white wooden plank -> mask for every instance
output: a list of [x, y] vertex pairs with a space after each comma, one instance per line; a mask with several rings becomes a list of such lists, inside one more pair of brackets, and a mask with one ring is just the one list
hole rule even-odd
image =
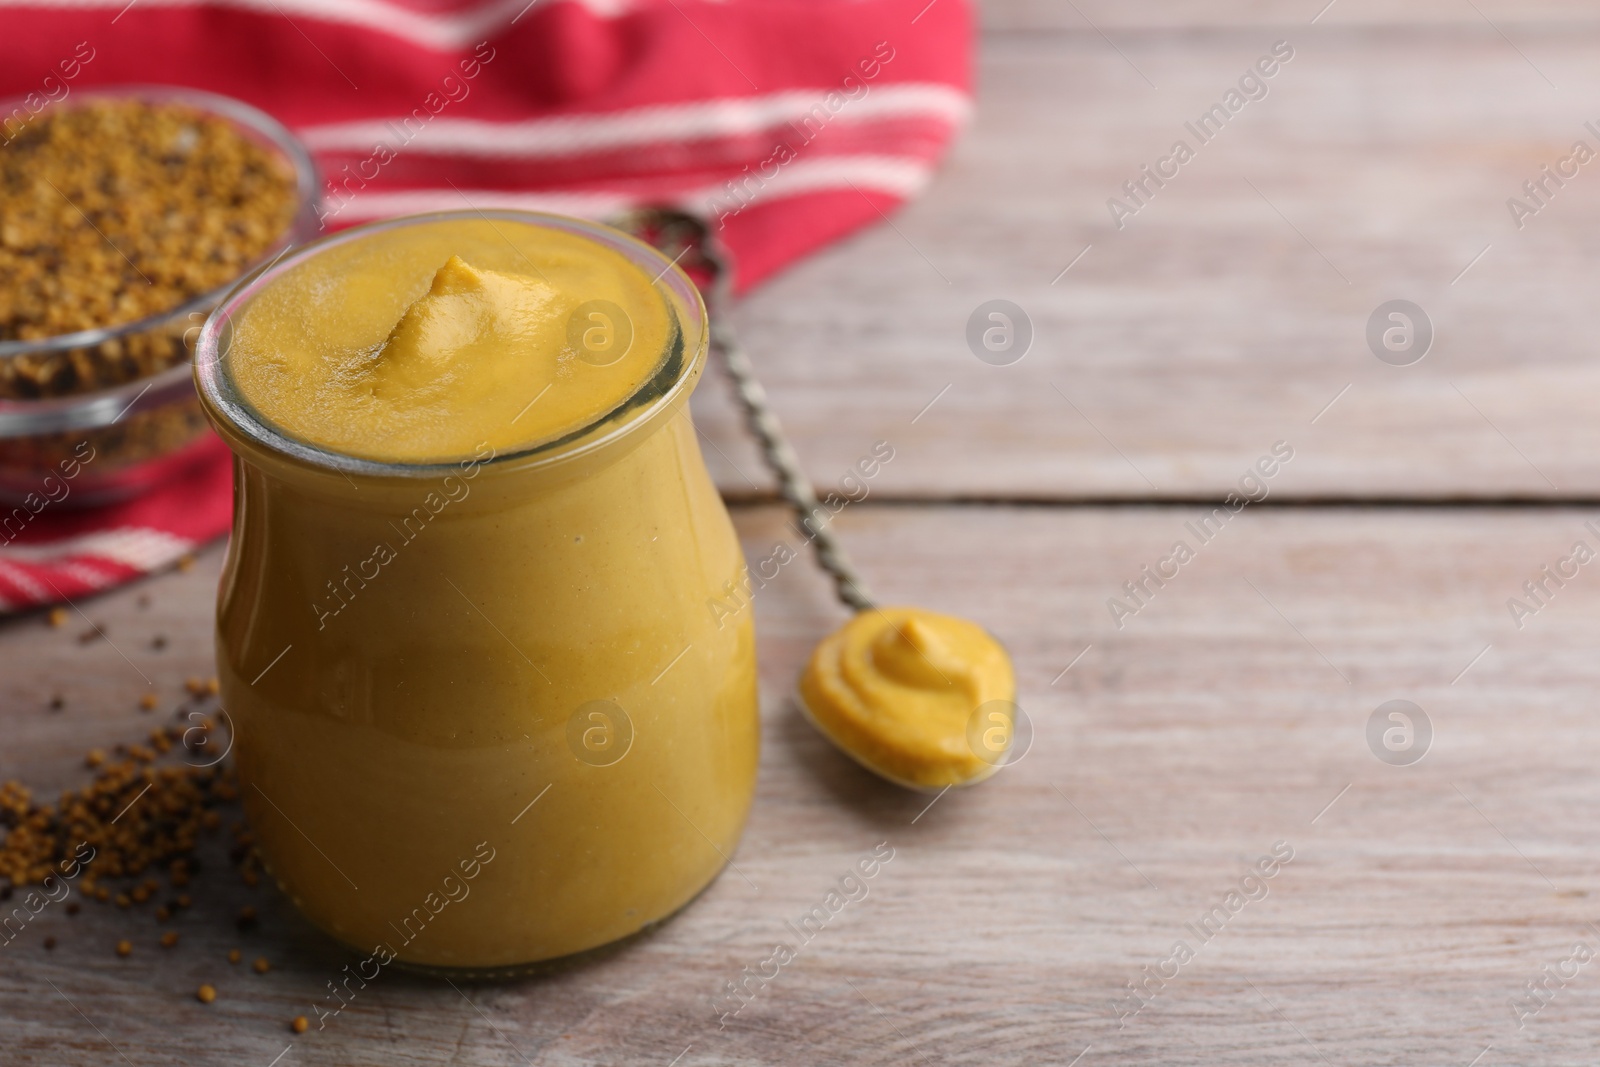
[[[1589, 235], [1600, 226], [1600, 181], [1585, 167], [1518, 231], [1506, 201], [1581, 138], [1600, 151], [1582, 101], [1600, 98], [1594, 31], [1541, 32], [1512, 43], [1495, 34], [1295, 32], [1295, 57], [1270, 81], [1268, 97], [1248, 105], [1119, 231], [1106, 202], [1186, 131], [1280, 35], [1264, 28], [1188, 38], [1143, 35], [1115, 49], [1099, 38], [1004, 35], [984, 42], [976, 122], [928, 193], [894, 219], [795, 267], [763, 287], [737, 312], [739, 327], [814, 479], [832, 485], [880, 438], [898, 451], [872, 488], [883, 496], [1069, 498], [1219, 496], [1276, 439], [1298, 450], [1279, 488], [1286, 496], [1359, 498], [1591, 496], [1599, 492], [1600, 372], [1593, 357], [1590, 290], [1597, 280]], [[1365, 323], [1380, 303], [1399, 297], [1420, 303], [1437, 327], [1432, 352], [1410, 368], [1381, 364], [1365, 345]], [[1013, 367], [984, 365], [965, 346], [966, 319], [981, 302], [1000, 296], [1022, 305], [1036, 329], [1033, 350]], [[719, 484], [731, 493], [767, 483], [724, 392], [708, 381], [700, 407]]]
[[[1196, 508], [877, 508], [846, 510], [840, 530], [887, 601], [911, 600], [983, 621], [1012, 649], [1037, 739], [1027, 759], [980, 788], [929, 802], [876, 782], [817, 738], [786, 700], [803, 655], [841, 616], [809, 564], [793, 563], [757, 600], [766, 723], [758, 804], [736, 860], [759, 889], [729, 876], [655, 936], [562, 975], [511, 984], [450, 986], [389, 972], [324, 1030], [296, 1038], [280, 1065], [672, 1063], [1070, 1063], [1098, 1063], [1469, 1062], [1491, 1044], [1481, 1063], [1584, 1062], [1600, 1034], [1591, 964], [1519, 1030], [1508, 1004], [1579, 941], [1600, 948], [1590, 903], [1600, 872], [1589, 838], [1600, 804], [1593, 768], [1600, 744], [1592, 713], [1600, 586], [1587, 567], [1519, 632], [1504, 606], [1524, 580], [1568, 550], [1596, 511], [1246, 509], [1119, 631], [1104, 601], [1184, 534]], [[218, 866], [204, 873], [178, 949], [159, 951], [149, 915], [92, 905], [76, 918], [47, 913], [0, 957], [7, 1063], [116, 1062], [163, 1062], [267, 1064], [291, 1045], [286, 1019], [309, 1010], [325, 981], [349, 960], [267, 889], [247, 890]], [[0, 767], [52, 790], [80, 780], [79, 750], [139, 731], [138, 680], [107, 643], [85, 644], [30, 617], [0, 629], [6, 736]], [[170, 696], [185, 673], [205, 671], [215, 549], [198, 566], [92, 602], [87, 609]], [[709, 1006], [865, 850], [885, 840], [897, 851], [862, 901], [838, 915], [724, 1031]], [[1436, 730], [1428, 756], [1410, 768], [1381, 764], [1367, 747], [1364, 725], [1376, 705], [1400, 697], [1422, 705]], [[1185, 932], [1279, 839], [1295, 858], [1207, 944]], [[1197, 955], [1120, 1029], [1112, 999], [1186, 936]], [[785, 534], [772, 510], [739, 512], [748, 554], [763, 554]], [[265, 977], [230, 969], [221, 956], [233, 944], [274, 960]], [[229, 919], [246, 900], [262, 906], [262, 928], [241, 937]], [[175, 639], [162, 656], [137, 647], [155, 628]], [[216, 981], [222, 996], [208, 1008], [191, 999], [199, 981]], [[59, 688], [69, 706], [53, 716], [40, 702]], [[120, 936], [138, 940], [129, 960], [111, 954]]]

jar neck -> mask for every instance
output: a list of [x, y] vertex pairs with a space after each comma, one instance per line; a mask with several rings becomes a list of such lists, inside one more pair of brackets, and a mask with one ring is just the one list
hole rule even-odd
[[423, 464], [387, 464], [335, 456], [347, 462], [324, 462], [321, 456], [306, 457], [299, 448], [281, 448], [243, 432], [237, 424], [222, 419], [207, 405], [207, 414], [239, 461], [275, 482], [292, 484], [300, 491], [322, 497], [335, 506], [384, 510], [434, 491], [454, 500], [462, 483], [469, 483], [479, 502], [549, 491], [585, 478], [620, 461], [676, 418], [689, 419], [688, 401], [704, 368], [705, 352], [702, 346], [678, 373], [669, 390], [580, 434], [528, 451], [503, 453], [484, 443], [471, 455], [447, 462]]

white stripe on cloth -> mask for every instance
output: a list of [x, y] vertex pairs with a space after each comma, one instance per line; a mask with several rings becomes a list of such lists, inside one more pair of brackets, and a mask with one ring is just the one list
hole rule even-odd
[[9, 565], [4, 558], [0, 558], [0, 574], [6, 581], [20, 589], [25, 597], [36, 603], [48, 603], [57, 597], [54, 591], [35, 582], [32, 577], [20, 568]]
[[[39, 565], [79, 563], [78, 557], [96, 557], [145, 571], [173, 562], [194, 547], [193, 542], [159, 530], [139, 527], [122, 527], [41, 544], [9, 545], [0, 550], [0, 565], [11, 560]], [[7, 575], [15, 580], [16, 568], [7, 568]]]
[[682, 142], [756, 133], [786, 124], [800, 124], [810, 117], [819, 130], [836, 121], [850, 125], [902, 118], [930, 118], [958, 128], [972, 114], [971, 98], [954, 87], [937, 83], [899, 83], [875, 88], [830, 110], [825, 102], [828, 89], [786, 91], [759, 97], [722, 99], [686, 104], [656, 105], [609, 113], [595, 113], [513, 122], [498, 122], [453, 118], [432, 118], [413, 132], [400, 126], [410, 115], [303, 127], [296, 130], [312, 150], [368, 152], [381, 142], [392, 150], [486, 158], [555, 158], [664, 142]]
[[[522, 193], [494, 190], [422, 189], [364, 192], [339, 205], [330, 203], [328, 217], [343, 223], [446, 210], [501, 208], [552, 212], [600, 220], [640, 204], [666, 202], [713, 217], [740, 209], [741, 200], [726, 184], [659, 197], [605, 193]], [[931, 178], [932, 164], [919, 159], [876, 156], [841, 156], [795, 162], [781, 168], [771, 180], [745, 175], [743, 203], [760, 203], [819, 191], [869, 190], [907, 199], [922, 189]]]
[[95, 559], [75, 558], [58, 567], [60, 573], [81, 583], [90, 591], [95, 591], [120, 582], [122, 576], [111, 574], [97, 566]]
[[325, 217], [341, 224], [437, 211], [499, 208], [546, 212], [597, 220], [612, 216], [634, 205], [636, 198], [613, 194], [522, 193], [500, 190], [461, 190], [453, 189], [411, 189], [388, 192], [363, 192], [342, 203], [330, 200], [325, 203]]
[[425, 48], [441, 51], [455, 50], [485, 40], [516, 20], [536, 3], [542, 6], [556, 2], [576, 2], [602, 17], [614, 17], [634, 6], [631, 0], [495, 0], [464, 11], [432, 15], [382, 0], [135, 0], [131, 4], [126, 0], [0, 0], [0, 8], [107, 10], [198, 7], [239, 9], [276, 18], [297, 18], [352, 25], [398, 37]]

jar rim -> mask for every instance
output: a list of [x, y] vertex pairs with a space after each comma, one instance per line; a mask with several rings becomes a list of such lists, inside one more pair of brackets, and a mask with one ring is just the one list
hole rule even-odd
[[[194, 379], [205, 410], [232, 445], [238, 439], [312, 469], [381, 478], [427, 478], [454, 471], [465, 461], [477, 459], [487, 465], [540, 466], [570, 460], [603, 448], [682, 400], [702, 367], [710, 338], [706, 309], [698, 288], [677, 265], [652, 246], [605, 224], [550, 213], [513, 209], [468, 209], [402, 216], [348, 228], [301, 246], [244, 276], [210, 314], [202, 328], [194, 355]], [[420, 462], [377, 460], [355, 456], [306, 441], [269, 422], [244, 396], [225, 367], [232, 320], [249, 302], [284, 274], [329, 251], [377, 233], [439, 222], [497, 220], [560, 230], [592, 240], [624, 256], [653, 277], [652, 286], [672, 312], [677, 328], [678, 359], [668, 354], [657, 371], [615, 407], [571, 431], [484, 459], [470, 455]], [[595, 429], [615, 420], [612, 430], [596, 434]]]
[[[171, 308], [132, 321], [33, 339], [0, 340], [0, 359], [56, 353], [94, 346], [156, 329], [166, 324], [180, 322], [191, 314], [212, 309], [243, 278], [260, 265], [270, 263], [315, 231], [321, 195], [320, 180], [316, 165], [306, 145], [273, 116], [236, 98], [191, 88], [157, 84], [125, 84], [85, 88], [51, 106], [59, 108], [81, 107], [105, 100], [125, 100], [183, 105], [230, 122], [243, 134], [272, 148], [294, 172], [296, 200], [294, 213], [281, 235], [240, 276]], [[26, 95], [0, 100], [0, 116], [21, 105]]]

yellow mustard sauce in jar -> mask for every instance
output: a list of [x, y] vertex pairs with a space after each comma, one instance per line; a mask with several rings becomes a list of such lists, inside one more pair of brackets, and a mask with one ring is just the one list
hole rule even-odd
[[655, 251], [603, 226], [524, 212], [467, 212], [403, 219], [350, 230], [302, 249], [243, 284], [206, 324], [195, 370], [206, 413], [236, 454], [235, 518], [217, 609], [217, 658], [246, 808], [270, 870], [311, 921], [361, 951], [431, 968], [505, 969], [599, 947], [669, 917], [712, 881], [736, 846], [754, 791], [759, 725], [752, 621], [708, 609], [745, 564], [727, 513], [704, 467], [686, 405], [706, 359], [706, 314], [692, 283]]

